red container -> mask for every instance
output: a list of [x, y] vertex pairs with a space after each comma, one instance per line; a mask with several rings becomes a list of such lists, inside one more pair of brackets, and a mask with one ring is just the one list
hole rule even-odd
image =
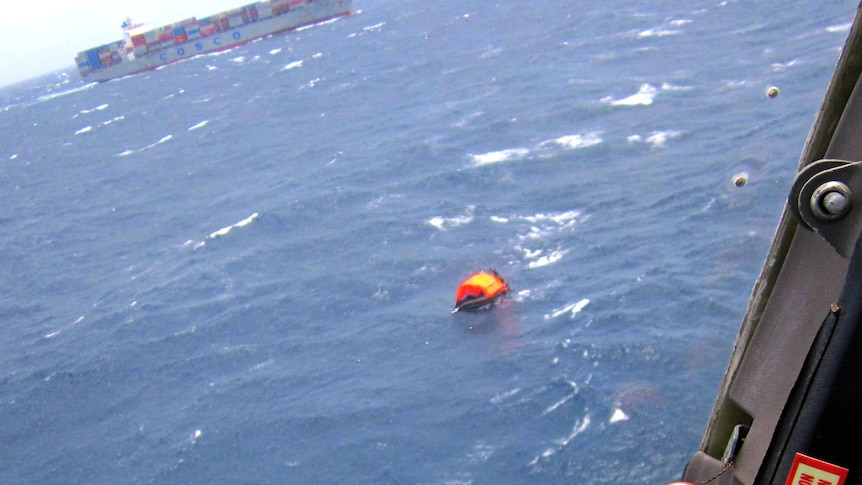
[[200, 23], [200, 33], [205, 36], [214, 34], [216, 31], [215, 23], [211, 22]]

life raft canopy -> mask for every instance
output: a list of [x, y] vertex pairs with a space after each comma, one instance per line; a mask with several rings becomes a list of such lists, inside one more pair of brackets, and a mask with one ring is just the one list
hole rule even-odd
[[481, 271], [473, 274], [460, 284], [457, 290], [455, 304], [452, 314], [462, 310], [476, 310], [486, 306], [492, 303], [497, 299], [508, 293], [509, 289], [504, 279], [498, 274], [496, 270], [492, 269], [488, 271]]

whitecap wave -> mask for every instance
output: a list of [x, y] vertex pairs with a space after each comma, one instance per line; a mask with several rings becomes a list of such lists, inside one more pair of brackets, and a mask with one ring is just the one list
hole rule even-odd
[[560, 261], [570, 250], [561, 245], [558, 241], [561, 236], [569, 233], [589, 217], [578, 210], [569, 210], [561, 212], [538, 213], [530, 215], [521, 215], [491, 216], [489, 221], [513, 227], [514, 232], [513, 249], [521, 254], [520, 258], [510, 261], [510, 264], [525, 264], [526, 269], [535, 269], [554, 264]]
[[569, 443], [576, 437], [583, 432], [589, 427], [591, 421], [589, 415], [585, 415], [583, 419], [575, 423], [572, 430], [569, 435], [556, 441], [557, 444], [559, 444], [561, 448], [564, 447]]
[[729, 80], [724, 83], [726, 87], [734, 89], [739, 88], [741, 88], [747, 86], [751, 84], [751, 82], [746, 80]]
[[299, 89], [312, 88], [320, 81], [321, 81], [321, 78], [316, 78], [312, 80], [301, 86], [300, 87]]
[[647, 106], [652, 104], [655, 97], [658, 92], [657, 88], [647, 83], [640, 86], [638, 91], [636, 94], [620, 99], [615, 99], [609, 96], [601, 99], [601, 102], [615, 106]]
[[521, 392], [521, 388], [516, 388], [494, 396], [488, 401], [492, 404], [500, 404], [505, 400]]
[[566, 306], [561, 309], [555, 310], [550, 313], [551, 314], [544, 315], [544, 319], [547, 320], [555, 318], [570, 313], [570, 319], [572, 319], [590, 303], [590, 299], [582, 299], [575, 303]]
[[29, 104], [34, 104], [51, 100], [60, 97], [86, 90], [92, 88], [100, 83], [94, 82], [90, 83], [65, 91], [56, 92], [38, 97], [34, 102]]
[[463, 215], [446, 218], [439, 216], [433, 217], [426, 222], [430, 225], [442, 231], [462, 226], [471, 223], [474, 219], [474, 214], [475, 206], [469, 206]]
[[82, 322], [85, 318], [84, 316], [80, 316], [80, 317], [70, 324], [64, 327], [58, 329], [44, 336], [47, 339], [55, 337], [64, 331], [69, 329], [77, 325]]
[[591, 421], [589, 415], [585, 415], [582, 419], [576, 421], [571, 432], [566, 437], [556, 440], [554, 444], [559, 445], [555, 448], [548, 448], [529, 462], [529, 466], [535, 466], [539, 461], [539, 460], [548, 458], [564, 448], [566, 446], [575, 438], [586, 430], [589, 426]]
[[601, 131], [591, 131], [587, 132], [561, 136], [553, 139], [542, 141], [532, 148], [518, 147], [477, 154], [469, 154], [474, 168], [494, 164], [536, 158], [546, 158], [554, 156], [554, 148], [558, 147], [567, 150], [575, 150], [600, 145], [603, 141]]
[[340, 17], [337, 17], [329, 19], [298, 27], [295, 31], [300, 32], [310, 29], [316, 26], [324, 25], [336, 22], [342, 18]]
[[798, 60], [795, 59], [784, 63], [773, 63], [772, 66], [774, 72], [781, 72], [786, 70], [789, 68], [794, 66], [798, 64]]
[[680, 137], [683, 133], [682, 131], [672, 130], [666, 131], [655, 131], [645, 137], [638, 135], [632, 135], [627, 138], [628, 142], [633, 143], [646, 143], [655, 148], [664, 148], [668, 140]]
[[671, 130], [669, 131], [660, 131], [654, 132], [649, 136], [647, 137], [645, 141], [655, 147], [665, 147], [667, 140], [676, 138], [682, 135], [682, 131]]
[[667, 21], [665, 24], [649, 29], [644, 30], [638, 33], [638, 38], [664, 37], [678, 35], [684, 32], [679, 28], [693, 21], [689, 19], [676, 19]]
[[830, 33], [844, 33], [849, 32], [852, 26], [852, 23], [847, 23], [843, 24], [831, 26], [827, 26], [825, 30]]
[[259, 217], [259, 213], [253, 213], [252, 215], [236, 223], [218, 230], [212, 233], [208, 237], [208, 239], [213, 239], [224, 236], [233, 230], [233, 229], [243, 227], [251, 223]]
[[77, 114], [72, 117], [73, 119], [78, 117], [79, 115], [84, 114], [89, 114], [97, 111], [101, 111], [108, 108], [110, 106], [107, 104], [103, 104], [91, 109], [86, 109], [82, 110]]
[[280, 69], [281, 71], [285, 71], [297, 68], [302, 67], [303, 63], [303, 61], [302, 60], [299, 60], [291, 62]]
[[372, 31], [378, 31], [382, 29], [382, 27], [386, 25], [386, 22], [380, 22], [380, 23], [370, 26], [365, 27], [364, 26], [363, 31], [367, 32]]
[[665, 91], [690, 91], [694, 88], [691, 86], [679, 86], [664, 82], [661, 86], [661, 89]]
[[574, 394], [571, 394], [564, 397], [544, 410], [542, 416], [546, 415], [553, 412], [561, 406], [569, 401], [574, 398]]
[[188, 128], [187, 131], [193, 131], [203, 127], [207, 125], [209, 121], [210, 120], [204, 120]]
[[108, 120], [104, 121], [100, 124], [103, 126], [106, 126], [115, 122], [124, 120], [126, 118], [123, 116], [118, 116]]
[[441, 230], [445, 230], [463, 225], [468, 224], [472, 222], [473, 218], [469, 216], [461, 216], [457, 217], [447, 218], [439, 217], [435, 217], [428, 220], [428, 224], [429, 224]]
[[537, 223], [545, 221], [551, 221], [559, 225], [568, 227], [572, 225], [580, 219], [582, 215], [581, 211], [573, 210], [560, 213], [552, 213], [548, 214], [544, 213], [538, 213], [534, 215], [521, 217], [524, 220], [531, 223]]
[[542, 145], [553, 143], [568, 149], [574, 149], [590, 147], [602, 143], [601, 132], [589, 132], [587, 133], [562, 136], [556, 139], [543, 142]]
[[91, 126], [87, 126], [78, 130], [73, 134], [78, 135], [89, 132], [93, 129], [92, 128]]
[[526, 268], [533, 269], [548, 266], [561, 260], [568, 250], [560, 248], [547, 252], [543, 249], [536, 249], [528, 247], [523, 243], [537, 244], [550, 238], [561, 232], [570, 230], [577, 224], [587, 219], [580, 211], [572, 210], [559, 213], [538, 213], [534, 215], [511, 217], [512, 220], [530, 223], [528, 230], [517, 235], [518, 243], [513, 248], [522, 252], [524, 261], [529, 261]]
[[555, 263], [561, 260], [568, 250], [556, 250], [545, 256], [540, 257], [534, 261], [530, 262], [527, 266], [528, 269], [533, 269], [542, 267], [550, 265]]
[[609, 423], [612, 424], [622, 421], [628, 421], [629, 417], [623, 410], [619, 408], [615, 408], [613, 414], [609, 419]]
[[172, 139], [174, 135], [166, 135], [156, 142], [139, 149], [135, 150], [128, 149], [122, 152], [117, 154], [116, 156], [121, 157], [127, 156], [133, 154], [142, 152], [151, 149]]
[[219, 50], [208, 52], [202, 55], [206, 57], [216, 57], [225, 55], [230, 54], [238, 47], [236, 46], [230, 48], [222, 50]]
[[673, 29], [665, 27], [657, 27], [655, 28], [649, 29], [639, 32], [638, 35], [639, 38], [660, 37], [670, 36], [675, 35], [682, 33], [682, 31], [678, 29]]
[[502, 150], [476, 155], [471, 155], [475, 166], [481, 166], [498, 163], [522, 159], [529, 155], [530, 150], [526, 148], [513, 148], [511, 149]]
[[191, 246], [192, 250], [196, 250], [202, 247], [206, 244], [206, 241], [202, 241], [188, 240], [182, 246], [187, 247]]
[[572, 392], [545, 409], [541, 415], [544, 416], [553, 412], [561, 406], [575, 397], [579, 393], [579, 389], [577, 383], [568, 380], [566, 381], [572, 388]]
[[543, 253], [542, 249], [533, 251], [528, 248], [522, 248], [520, 247], [516, 249], [521, 249], [524, 253], [524, 258], [527, 259], [534, 259], [538, 257]]

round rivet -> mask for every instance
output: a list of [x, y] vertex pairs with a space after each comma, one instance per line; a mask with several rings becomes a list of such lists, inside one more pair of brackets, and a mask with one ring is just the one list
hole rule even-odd
[[849, 204], [849, 200], [841, 192], [830, 192], [822, 197], [822, 203], [825, 210], [832, 215], [839, 215], [845, 212]]
[[835, 181], [831, 181], [820, 185], [813, 193], [811, 197], [810, 204], [811, 209], [815, 216], [822, 220], [829, 221], [839, 219], [848, 213], [852, 204], [852, 195], [849, 187], [843, 183]]

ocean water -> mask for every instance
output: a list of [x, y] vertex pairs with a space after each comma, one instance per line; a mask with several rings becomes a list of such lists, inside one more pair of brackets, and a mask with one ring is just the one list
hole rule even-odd
[[[773, 234], [802, 148], [855, 13], [855, 2], [812, 0], [785, 2], [720, 1], [603, 3], [355, 0], [356, 15], [116, 81], [84, 85], [71, 68], [0, 90], [0, 483], [392, 483], [449, 484], [545, 483], [658, 484], [677, 479], [700, 440], [750, 295]], [[513, 289], [501, 304], [484, 312], [450, 315], [457, 284], [475, 270], [497, 268]], [[770, 85], [781, 89], [774, 100], [764, 94]]]

